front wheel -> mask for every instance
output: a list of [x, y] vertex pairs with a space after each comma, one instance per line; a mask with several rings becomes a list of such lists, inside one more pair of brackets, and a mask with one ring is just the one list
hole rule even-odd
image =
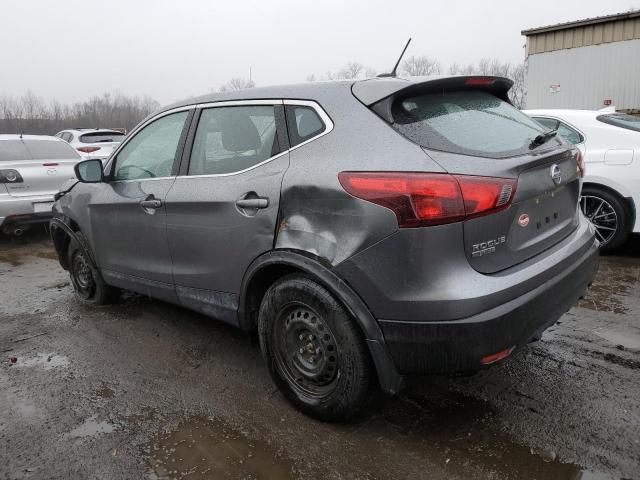
[[630, 224], [631, 220], [628, 210], [620, 197], [604, 189], [592, 186], [588, 186], [583, 189], [580, 201], [580, 205], [583, 213], [592, 224], [596, 231], [596, 236], [600, 243], [601, 251], [605, 253], [614, 249], [622, 245], [628, 237], [631, 226]]
[[302, 275], [295, 274], [282, 278], [268, 290], [261, 304], [259, 315], [259, 333], [261, 349], [273, 380], [289, 401], [306, 414], [324, 421], [343, 421], [351, 419], [358, 411], [364, 402], [368, 391], [372, 368], [364, 337], [358, 327], [345, 310], [322, 285]]
[[[113, 302], [117, 296], [118, 290], [104, 283], [98, 272], [93, 267], [84, 249], [74, 238], [70, 242], [68, 250], [68, 259], [69, 273], [76, 298], [86, 304], [101, 305]], [[80, 233], [76, 234], [81, 237]]]

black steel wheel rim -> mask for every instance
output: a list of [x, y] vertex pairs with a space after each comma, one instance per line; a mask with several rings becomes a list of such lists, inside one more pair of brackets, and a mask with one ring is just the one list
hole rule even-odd
[[602, 245], [609, 243], [615, 235], [618, 230], [618, 218], [615, 210], [611, 204], [601, 197], [590, 195], [583, 195], [580, 200], [581, 210], [594, 227], [596, 232], [596, 236]]
[[84, 299], [89, 299], [93, 294], [95, 290], [95, 282], [92, 270], [83, 252], [77, 251], [73, 257], [72, 266], [72, 277], [76, 292]]
[[337, 343], [331, 330], [321, 315], [308, 306], [302, 303], [294, 302], [283, 307], [276, 316], [274, 327], [272, 331], [272, 342], [274, 353], [275, 364], [280, 374], [289, 384], [293, 389], [310, 398], [319, 399], [326, 397], [333, 391], [340, 376]]

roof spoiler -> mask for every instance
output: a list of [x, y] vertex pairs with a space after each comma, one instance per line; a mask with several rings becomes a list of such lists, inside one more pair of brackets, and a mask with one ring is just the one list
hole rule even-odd
[[457, 90], [478, 89], [488, 92], [505, 101], [511, 103], [508, 97], [508, 92], [513, 84], [512, 80], [503, 77], [474, 75], [472, 76], [454, 76], [418, 77], [406, 79], [390, 78], [377, 78], [356, 82], [352, 87], [352, 93], [360, 101], [388, 122], [392, 124], [391, 106], [394, 100], [400, 96], [407, 97], [423, 93]]

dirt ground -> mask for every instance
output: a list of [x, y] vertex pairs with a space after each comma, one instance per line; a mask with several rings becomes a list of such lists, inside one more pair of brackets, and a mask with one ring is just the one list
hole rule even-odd
[[347, 425], [328, 425], [309, 419], [289, 406], [271, 382], [254, 340], [233, 328], [184, 309], [131, 294], [115, 305], [88, 309], [74, 300], [67, 273], [59, 266], [45, 232], [37, 229], [21, 238], [0, 238], [0, 479], [188, 478], [237, 479], [414, 479], [418, 478], [569, 479], [640, 478], [640, 237], [633, 238], [620, 255], [603, 258], [599, 275], [588, 297], [545, 333], [541, 341], [517, 351], [511, 359], [475, 376], [464, 378], [410, 378], [403, 393], [393, 398], [374, 393], [361, 421]]

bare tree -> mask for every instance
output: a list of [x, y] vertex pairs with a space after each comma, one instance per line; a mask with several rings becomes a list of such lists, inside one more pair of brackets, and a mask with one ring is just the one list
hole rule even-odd
[[363, 72], [365, 68], [363, 64], [356, 62], [349, 62], [346, 66], [341, 69], [339, 73], [340, 78], [345, 79], [355, 79], [359, 77]]
[[411, 56], [402, 62], [401, 68], [401, 72], [408, 76], [422, 76], [437, 75], [441, 73], [441, 64], [438, 60], [430, 58], [426, 56]]
[[17, 99], [5, 96], [0, 97], [0, 133], [19, 133], [52, 134], [69, 127], [103, 127], [131, 129], [141, 120], [159, 107], [159, 103], [149, 97], [129, 97], [119, 93], [93, 97], [86, 101], [72, 104], [62, 104], [56, 100], [46, 102], [29, 90], [24, 95]]
[[315, 74], [311, 74], [306, 77], [307, 81], [311, 82], [323, 80], [346, 80], [366, 78], [371, 78], [376, 76], [376, 70], [361, 63], [352, 61], [347, 63], [344, 67], [336, 71], [327, 71], [323, 76], [318, 76]]
[[471, 64], [463, 66], [457, 63], [450, 64], [449, 73], [453, 75], [483, 75], [498, 76], [508, 78], [513, 81], [513, 85], [509, 92], [509, 97], [512, 103], [518, 108], [523, 108], [524, 86], [524, 72], [525, 74], [524, 64], [514, 64], [507, 62], [503, 63], [496, 59], [483, 58], [475, 65]]
[[227, 83], [220, 87], [220, 92], [242, 90], [255, 87], [253, 80], [247, 79], [240, 77], [234, 77]]
[[510, 98], [512, 102], [516, 107], [521, 109], [525, 108], [524, 99], [524, 87], [525, 67], [523, 63], [515, 65], [512, 69], [510, 77], [514, 82], [512, 87], [509, 93]]

